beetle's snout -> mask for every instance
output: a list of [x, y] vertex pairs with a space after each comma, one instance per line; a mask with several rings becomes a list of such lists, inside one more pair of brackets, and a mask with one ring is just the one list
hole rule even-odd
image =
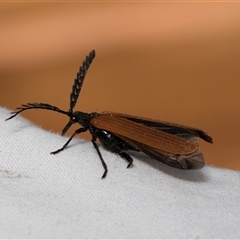
[[63, 136], [71, 126], [73, 124], [71, 120], [67, 123], [67, 124], [62, 131], [62, 134], [61, 135]]

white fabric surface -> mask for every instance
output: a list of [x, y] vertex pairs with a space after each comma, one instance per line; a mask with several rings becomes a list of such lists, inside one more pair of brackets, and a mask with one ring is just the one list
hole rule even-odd
[[59, 148], [66, 142], [68, 138], [41, 129], [20, 116], [6, 122], [4, 121], [9, 115], [10, 111], [0, 108], [0, 127], [1, 131], [0, 154], [0, 238], [240, 238], [240, 172], [206, 166], [200, 170], [185, 171], [172, 168], [141, 154], [133, 154], [134, 161], [132, 168], [126, 169], [127, 163], [115, 154], [109, 152], [100, 147], [101, 151], [109, 170], [107, 177], [102, 180], [103, 168], [96, 152], [91, 142], [86, 142], [80, 139], [74, 139], [66, 150], [56, 155], [49, 154], [50, 152]]

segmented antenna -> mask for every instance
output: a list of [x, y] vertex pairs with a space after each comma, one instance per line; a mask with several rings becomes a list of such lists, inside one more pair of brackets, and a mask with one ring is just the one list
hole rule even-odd
[[64, 114], [69, 115], [69, 112], [64, 111], [60, 109], [57, 107], [53, 106], [49, 104], [43, 103], [29, 103], [25, 104], [22, 104], [21, 107], [15, 108], [19, 110], [18, 111], [12, 112], [10, 113], [13, 114], [13, 115], [6, 119], [6, 121], [11, 119], [15, 117], [17, 115], [26, 110], [31, 109], [42, 109], [54, 111], [59, 112]]
[[81, 67], [80, 68], [76, 78], [72, 87], [72, 91], [70, 97], [70, 106], [69, 113], [72, 113], [73, 109], [75, 106], [81, 90], [85, 76], [95, 56], [95, 50], [92, 50], [83, 62]]

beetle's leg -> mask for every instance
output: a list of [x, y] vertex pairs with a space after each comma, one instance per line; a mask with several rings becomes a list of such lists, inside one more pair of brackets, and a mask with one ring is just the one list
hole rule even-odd
[[98, 138], [97, 132], [98, 134], [98, 130], [94, 128], [90, 125], [89, 128], [89, 130], [92, 136], [92, 142], [98, 154], [101, 161], [102, 165], [104, 169], [104, 174], [103, 172], [102, 178], [105, 178], [107, 174], [108, 170], [107, 166], [105, 162], [106, 161], [104, 161], [98, 146], [96, 142], [97, 136]]
[[95, 132], [93, 128], [93, 134], [96, 134], [103, 146], [107, 149], [117, 154], [122, 158], [128, 162], [127, 168], [128, 168], [132, 165], [133, 159], [126, 153], [122, 151], [127, 150], [139, 151], [138, 149], [133, 146], [130, 145], [122, 139], [121, 139], [113, 134], [104, 130], [95, 130]]
[[107, 174], [108, 171], [107, 166], [103, 159], [100, 151], [98, 146], [96, 142], [96, 138], [94, 138], [93, 137], [92, 142], [95, 148], [96, 149], [99, 156], [104, 169], [104, 174], [103, 172], [102, 178], [105, 178]]
[[119, 155], [126, 160], [128, 160], [126, 161], [130, 164], [127, 165], [127, 169], [128, 168], [132, 165], [133, 161], [133, 160], [127, 153], [123, 152], [118, 152]]
[[55, 151], [51, 152], [51, 154], [56, 154], [60, 152], [66, 148], [75, 135], [80, 133], [85, 132], [88, 130], [84, 128], [80, 128], [78, 129], [77, 129], [69, 139], [63, 146], [63, 147]]

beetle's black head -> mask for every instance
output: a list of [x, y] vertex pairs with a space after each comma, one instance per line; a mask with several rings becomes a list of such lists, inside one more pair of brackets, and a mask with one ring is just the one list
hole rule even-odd
[[62, 131], [62, 134], [63, 136], [72, 125], [73, 124], [77, 123], [81, 125], [83, 128], [87, 129], [89, 128], [90, 120], [93, 117], [92, 114], [84, 113], [85, 112], [75, 111], [77, 112], [70, 113], [68, 114], [70, 118], [69, 122], [67, 124]]

